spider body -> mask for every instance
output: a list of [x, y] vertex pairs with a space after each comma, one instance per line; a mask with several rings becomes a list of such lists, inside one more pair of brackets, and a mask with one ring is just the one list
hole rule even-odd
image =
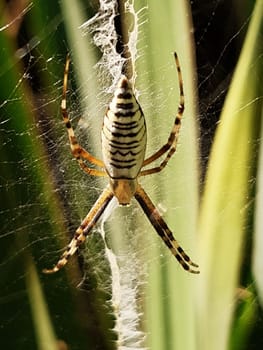
[[139, 104], [136, 99], [133, 92], [132, 86], [124, 74], [119, 81], [113, 98], [109, 105], [108, 109], [105, 115], [101, 134], [102, 146], [102, 153], [105, 169], [110, 179], [110, 186], [120, 205], [128, 205], [136, 190], [137, 184], [137, 177], [141, 170], [145, 156], [146, 144], [146, 126], [144, 116]]
[[[180, 99], [172, 130], [167, 141], [162, 147], [149, 157], [145, 159], [146, 139], [146, 128], [145, 119], [141, 108], [135, 97], [132, 85], [126, 77], [122, 76], [117, 85], [115, 93], [106, 112], [103, 123], [101, 137], [103, 160], [95, 158], [79, 144], [74, 133], [67, 110], [66, 99], [67, 85], [70, 59], [68, 55], [65, 66], [61, 107], [62, 117], [67, 130], [72, 153], [83, 170], [90, 175], [97, 176], [108, 176], [109, 182], [89, 212], [75, 232], [75, 234], [57, 263], [52, 269], [43, 269], [43, 273], [53, 273], [61, 269], [89, 235], [108, 205], [115, 195], [120, 205], [128, 205], [133, 197], [137, 200], [155, 230], [183, 268], [192, 273], [200, 273], [197, 269], [198, 265], [193, 262], [180, 246], [162, 217], [147, 194], [139, 183], [137, 178], [160, 172], [167, 164], [171, 157], [175, 152], [184, 109], [184, 98], [182, 77], [179, 63], [176, 53], [174, 53], [179, 82]], [[164, 158], [160, 164], [151, 168], [142, 169], [157, 160], [164, 155]], [[101, 170], [89, 167], [86, 162], [101, 168]]]

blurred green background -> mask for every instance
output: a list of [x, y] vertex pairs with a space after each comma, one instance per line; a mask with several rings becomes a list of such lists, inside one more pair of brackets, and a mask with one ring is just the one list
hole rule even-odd
[[[72, 158], [60, 112], [63, 72], [66, 53], [70, 52], [72, 58], [68, 99], [72, 122], [83, 145], [100, 158], [100, 127], [111, 95], [107, 90], [112, 80], [105, 65], [99, 70], [94, 68], [102, 54], [92, 41], [92, 32], [85, 35], [78, 27], [98, 12], [98, 1], [35, 1], [15, 0], [7, 2], [2, 0], [0, 4], [0, 220], [0, 339], [2, 349], [121, 349], [125, 346], [129, 349], [188, 350], [261, 349], [263, 345], [262, 299], [263, 291], [262, 231], [263, 183], [262, 135], [263, 1], [172, 1], [135, 1], [135, 11], [138, 15], [137, 59], [135, 63], [137, 93], [146, 118], [148, 130], [148, 155], [165, 143], [171, 129], [179, 100], [177, 75], [172, 53], [176, 50], [180, 59], [184, 83], [186, 107], [177, 153], [163, 172], [142, 180], [143, 185], [159, 209], [181, 244], [194, 261], [200, 264], [200, 276], [190, 275], [183, 271], [161, 242], [135, 202], [128, 208], [118, 208], [105, 225], [106, 239], [118, 258], [122, 286], [127, 286], [126, 304], [134, 303], [135, 316], [125, 323], [125, 305], [111, 305], [112, 278], [109, 263], [104, 254], [104, 242], [96, 229], [78, 256], [70, 260], [67, 267], [55, 275], [42, 275], [42, 269], [53, 265], [107, 182], [85, 176]], [[124, 16], [120, 14], [114, 24], [132, 31], [137, 26], [132, 15]], [[116, 319], [126, 325], [120, 342], [114, 329]]]

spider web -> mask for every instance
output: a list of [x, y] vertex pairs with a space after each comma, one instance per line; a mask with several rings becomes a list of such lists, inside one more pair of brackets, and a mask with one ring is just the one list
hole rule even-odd
[[[57, 274], [48, 279], [40, 274], [41, 269], [52, 265], [60, 255], [61, 250], [91, 207], [108, 180], [86, 178], [70, 155], [67, 138], [59, 111], [65, 54], [69, 46], [65, 39], [64, 18], [58, 5], [46, 12], [46, 17], [36, 26], [29, 29], [33, 19], [37, 14], [37, 6], [31, 3], [26, 7], [20, 7], [17, 1], [17, 14], [5, 13], [5, 24], [1, 25], [0, 32], [16, 43], [15, 59], [1, 62], [1, 86], [6, 87], [0, 101], [1, 171], [1, 205], [0, 210], [1, 234], [0, 238], [1, 254], [0, 268], [1, 278], [1, 323], [3, 344], [9, 344], [10, 349], [24, 349], [35, 348], [35, 334], [25, 278], [28, 274], [28, 260], [33, 259], [40, 276], [42, 287], [46, 295], [57, 336], [74, 349], [82, 349], [86, 339], [85, 334], [86, 328], [95, 338], [100, 339], [103, 326], [107, 331], [111, 343], [115, 336], [110, 331], [113, 327], [111, 298], [112, 280], [104, 278], [109, 270], [108, 259], [104, 257], [105, 245], [103, 239], [96, 233], [106, 231], [106, 240], [109, 246], [117, 246], [115, 253], [121, 262], [124, 287], [131, 285], [125, 297], [128, 304], [135, 298], [139, 305], [144, 303], [144, 285], [148, 275], [147, 265], [155, 260], [162, 267], [166, 265], [166, 252], [155, 258], [147, 256], [147, 250], [156, 251], [156, 246], [163, 243], [144, 236], [149, 227], [146, 218], [141, 219], [141, 210], [135, 206], [115, 210], [104, 224], [96, 229], [83, 250], [79, 263], [84, 270], [84, 278], [73, 268], [69, 278], [62, 274]], [[196, 40], [200, 102], [201, 150], [203, 173], [206, 168], [206, 163], [220, 111], [245, 33], [248, 17], [241, 18], [223, 34], [221, 28], [222, 19], [228, 5], [228, 1], [201, 2], [192, 1]], [[100, 158], [98, 143], [102, 118], [108, 102], [117, 80], [122, 61], [108, 53], [100, 61], [100, 52], [95, 53], [101, 66], [94, 68], [88, 79], [88, 84], [99, 76], [98, 96], [88, 101], [89, 110], [83, 101], [83, 85], [79, 86], [76, 76], [81, 73], [73, 58], [71, 66], [68, 102], [73, 124], [81, 144]], [[168, 100], [174, 98], [174, 91], [160, 88], [152, 80], [146, 89], [140, 92], [145, 116], [154, 104], [157, 114], [163, 114]], [[156, 204], [164, 213], [169, 209], [173, 213], [184, 208], [169, 205], [157, 182], [152, 187], [145, 181], [144, 185], [149, 193], [155, 192], [159, 198]], [[171, 130], [168, 124], [163, 132], [164, 139], [156, 132], [151, 134], [150, 144], [160, 145]], [[139, 14], [139, 42], [143, 31], [143, 23], [148, 20], [146, 7]], [[92, 324], [102, 309], [108, 315], [99, 326]], [[112, 227], [118, 227], [125, 237], [124, 242], [116, 243], [117, 232], [112, 232]], [[160, 67], [153, 67], [150, 71], [168, 72], [172, 62]], [[97, 8], [82, 8], [89, 19], [97, 13]], [[220, 43], [215, 51], [208, 48], [215, 36], [220, 38]], [[136, 324], [132, 325], [135, 330], [140, 326], [142, 309], [138, 306]], [[142, 48], [137, 52], [132, 51], [138, 60], [145, 60]], [[151, 90], [157, 90], [157, 100], [152, 101]], [[160, 182], [168, 182], [168, 175], [162, 173]], [[105, 349], [113, 347], [100, 341], [100, 348]], [[63, 319], [68, 319], [68, 328], [62, 327]], [[143, 344], [144, 332], [138, 336]], [[11, 50], [7, 41], [4, 50]], [[163, 53], [153, 52], [153, 56]], [[95, 139], [91, 148], [90, 141]], [[14, 340], [14, 328], [17, 335]], [[170, 296], [162, 295], [163, 299]]]

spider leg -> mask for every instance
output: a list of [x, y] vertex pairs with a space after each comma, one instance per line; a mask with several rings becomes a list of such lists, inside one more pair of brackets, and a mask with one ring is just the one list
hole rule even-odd
[[159, 166], [149, 169], [143, 170], [140, 172], [140, 176], [148, 175], [159, 172], [165, 167], [172, 156], [175, 152], [178, 141], [178, 137], [181, 126], [181, 120], [183, 115], [184, 109], [184, 98], [183, 83], [180, 65], [177, 54], [175, 52], [174, 55], [178, 76], [180, 96], [179, 104], [177, 112], [172, 130], [167, 141], [165, 145], [164, 145], [156, 152], [151, 156], [144, 160], [143, 167], [147, 165], [160, 158], [164, 153], [168, 152], [164, 160], [160, 164]]
[[190, 258], [183, 250], [174, 237], [171, 231], [150, 199], [142, 187], [138, 184], [137, 191], [136, 189], [135, 196], [136, 200], [138, 201], [146, 215], [158, 234], [184, 269], [190, 272], [196, 274], [200, 271], [192, 268], [193, 267], [197, 268], [199, 266], [190, 260]]
[[66, 265], [70, 257], [74, 255], [79, 246], [85, 241], [86, 237], [91, 231], [103, 213], [113, 197], [113, 194], [108, 185], [95, 203], [88, 214], [82, 222], [76, 231], [74, 236], [67, 247], [65, 251], [61, 256], [58, 262], [53, 268], [49, 269], [44, 269], [43, 272], [47, 274], [55, 273], [59, 270], [65, 265]]
[[91, 163], [100, 167], [104, 168], [104, 163], [100, 160], [93, 156], [83, 148], [79, 144], [74, 133], [67, 110], [66, 101], [66, 96], [68, 81], [69, 68], [70, 58], [68, 54], [67, 56], [65, 66], [63, 84], [62, 98], [61, 105], [61, 111], [63, 118], [64, 123], [67, 129], [71, 150], [73, 155], [77, 160], [81, 168], [86, 172], [91, 175], [98, 176], [106, 176], [105, 171], [94, 169], [87, 166], [83, 160], [84, 159]]

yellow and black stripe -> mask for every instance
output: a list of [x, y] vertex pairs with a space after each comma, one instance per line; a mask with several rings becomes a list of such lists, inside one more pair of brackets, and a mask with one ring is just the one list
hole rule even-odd
[[145, 119], [141, 108], [134, 95], [131, 83], [128, 80], [125, 76], [122, 76], [119, 82], [113, 98], [110, 103], [104, 119], [102, 130], [102, 150], [104, 166], [111, 179], [133, 179], [137, 178], [142, 166], [145, 154], [146, 142], [146, 130]]

